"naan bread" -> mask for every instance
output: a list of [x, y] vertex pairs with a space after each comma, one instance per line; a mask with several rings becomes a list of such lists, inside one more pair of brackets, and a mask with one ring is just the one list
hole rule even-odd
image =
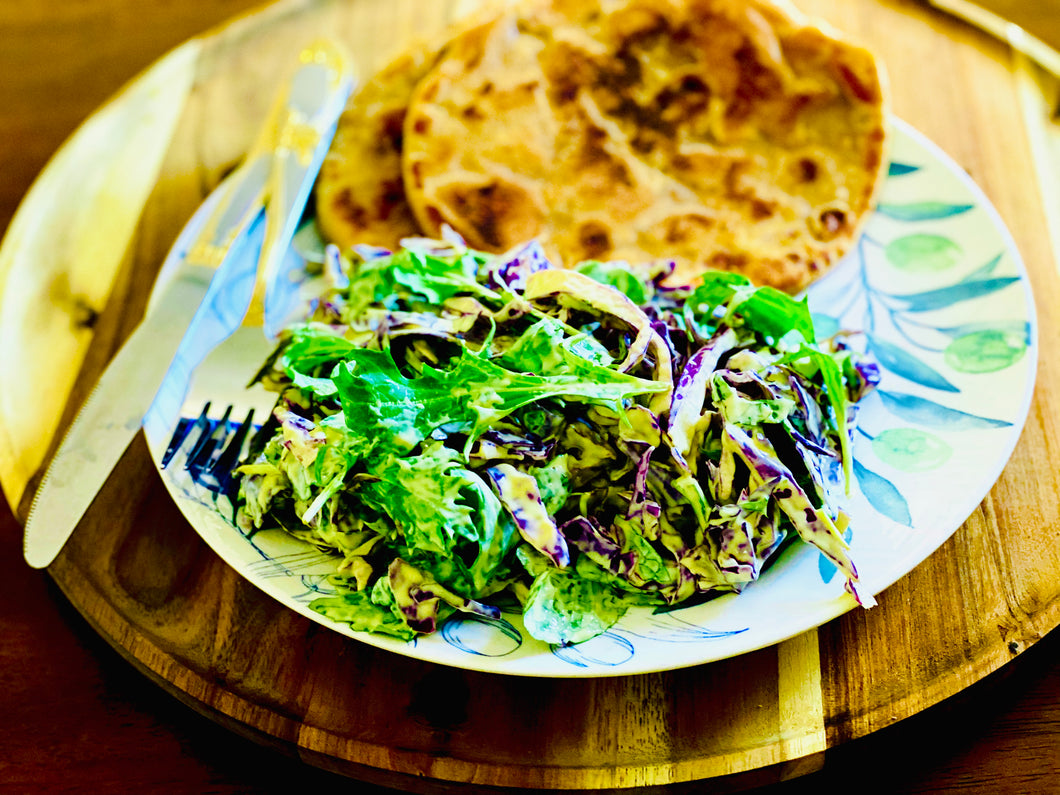
[[479, 9], [436, 36], [417, 42], [391, 62], [355, 93], [338, 121], [336, 132], [315, 185], [316, 218], [323, 237], [343, 249], [361, 243], [395, 250], [402, 238], [422, 234], [406, 198], [403, 182], [402, 157], [405, 118], [414, 88], [446, 52], [446, 45], [464, 31], [496, 18], [505, 5], [501, 0], [482, 0]]
[[[554, 0], [528, 3], [457, 35], [425, 73], [408, 76], [415, 84], [405, 117], [401, 159], [405, 197], [420, 228], [432, 236], [447, 222], [474, 247], [498, 252], [536, 236], [549, 254], [570, 267], [583, 259], [676, 260], [679, 280], [693, 278], [708, 267], [742, 272], [755, 281], [795, 293], [819, 276], [849, 249], [872, 205], [885, 167], [886, 105], [882, 71], [870, 53], [813, 24], [789, 6], [763, 0]], [[398, 153], [387, 151], [390, 165]]]
[[356, 243], [395, 249], [401, 238], [418, 234], [418, 227], [405, 196], [401, 161], [404, 121], [412, 90], [433, 63], [433, 59], [409, 54], [398, 58], [361, 89], [351, 101], [340, 118], [332, 144], [323, 162], [315, 189], [316, 217], [322, 236], [344, 249]]

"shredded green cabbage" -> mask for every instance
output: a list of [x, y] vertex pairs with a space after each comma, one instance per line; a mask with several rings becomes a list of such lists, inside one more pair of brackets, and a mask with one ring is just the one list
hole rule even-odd
[[868, 606], [842, 535], [849, 520], [833, 499], [849, 482], [853, 404], [876, 384], [876, 369], [837, 337], [818, 342], [806, 303], [730, 273], [706, 273], [698, 287], [666, 286], [667, 265], [586, 262], [576, 270], [555, 269], [533, 243], [504, 256], [472, 251], [452, 235], [445, 241], [413, 240], [397, 253], [357, 249], [342, 257], [344, 283], [324, 294], [307, 321], [287, 330], [260, 378], [280, 393], [273, 415], [241, 465], [238, 520], [247, 531], [276, 526], [337, 555], [336, 595], [318, 598], [312, 608], [355, 629], [409, 639], [433, 631], [457, 610], [498, 619], [503, 605], [519, 604], [529, 634], [553, 645], [577, 643], [607, 630], [633, 605], [686, 605], [749, 586], [783, 545], [795, 538], [819, 548], [846, 577], [847, 588]]

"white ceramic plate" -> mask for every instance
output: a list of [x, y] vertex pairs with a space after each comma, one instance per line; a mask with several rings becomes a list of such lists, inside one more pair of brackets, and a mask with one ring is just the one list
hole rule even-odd
[[[878, 593], [919, 564], [963, 523], [995, 482], [1014, 447], [1029, 409], [1037, 358], [1036, 326], [1028, 279], [1012, 239], [989, 201], [956, 164], [917, 131], [895, 120], [891, 166], [878, 207], [856, 248], [808, 293], [820, 331], [835, 325], [864, 331], [867, 345], [881, 363], [881, 387], [862, 404], [854, 448], [856, 484], [848, 509], [852, 516], [850, 544], [865, 592]], [[726, 595], [702, 605], [661, 613], [635, 608], [603, 636], [569, 648], [550, 647], [524, 634], [518, 615], [506, 614], [497, 622], [460, 614], [431, 636], [410, 643], [355, 632], [310, 610], [309, 601], [330, 591], [326, 576], [336, 570], [336, 560], [276, 530], [247, 537], [224, 518], [231, 508], [192, 482], [177, 460], [162, 472], [167, 487], [194, 528], [225, 561], [265, 592], [310, 619], [380, 648], [438, 663], [498, 673], [555, 677], [583, 677], [645, 673], [709, 662], [770, 645], [824, 623], [856, 607], [833, 567], [814, 549], [799, 543], [791, 545], [761, 579], [739, 595]], [[198, 372], [185, 397], [180, 416], [194, 418], [207, 399], [217, 408], [232, 402], [241, 408], [255, 401], [263, 418], [273, 396], [242, 389], [270, 351], [259, 331], [241, 330], [205, 370]], [[144, 422], [153, 457], [159, 461], [178, 419], [161, 402]]]

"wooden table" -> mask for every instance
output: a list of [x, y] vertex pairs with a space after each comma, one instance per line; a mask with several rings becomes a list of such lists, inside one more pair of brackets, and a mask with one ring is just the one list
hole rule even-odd
[[[295, 776], [302, 786], [342, 786], [343, 780], [290, 757], [292, 746], [259, 731], [255, 745], [229, 729], [247, 730], [218, 710], [206, 717], [178, 702], [114, 651], [69, 603], [50, 577], [26, 568], [19, 553], [20, 526], [6, 506], [0, 510], [0, 627], [6, 640], [0, 647], [0, 792], [269, 792], [286, 790]], [[981, 654], [957, 682], [952, 677], [919, 705], [901, 704], [898, 723], [878, 714], [851, 733], [863, 738], [828, 737], [830, 750], [780, 765], [674, 789], [706, 792], [758, 786], [766, 793], [827, 792], [861, 784], [868, 791], [955, 793], [1054, 793], [1060, 780], [1060, 639], [1054, 631], [1044, 638], [1033, 620], [1002, 654]], [[908, 2], [807, 0], [801, 4], [878, 46], [891, 67], [897, 112], [936, 140], [976, 177], [1012, 229], [1038, 288], [1044, 361], [1056, 345], [1057, 319], [1050, 311], [1056, 300], [1057, 213], [1055, 141], [1036, 114], [1054, 85], [990, 39]], [[119, 86], [173, 46], [209, 26], [253, 6], [246, 2], [149, 4], [118, 0], [85, 4], [0, 2], [0, 130], [0, 225], [7, 227], [17, 204], [48, 157], [71, 131]], [[1055, 472], [1034, 472], [1035, 457], [1057, 454], [1057, 399], [1052, 392], [1038, 395], [1025, 438], [1006, 474], [978, 514], [922, 568], [883, 596], [881, 607], [894, 609], [914, 589], [927, 587], [932, 566], [951, 565], [965, 536], [976, 537], [1035, 474], [1045, 485], [1039, 519], [1055, 524]], [[100, 359], [131, 326], [112, 306], [105, 311], [74, 391], [74, 399], [103, 363]], [[848, 639], [860, 619], [842, 619], [823, 628], [817, 637], [823, 656]], [[904, 20], [902, 30], [916, 30], [917, 64], [909, 63], [903, 42], [889, 40], [881, 25]], [[1047, 630], [1055, 624], [1057, 589], [1054, 583], [1037, 618]], [[358, 768], [361, 777], [397, 786], [425, 783]], [[1059, 386], [1055, 363], [1044, 362], [1038, 388]], [[968, 124], [996, 124], [996, 133], [961, 134]], [[116, 289], [142, 298], [146, 288], [119, 284]], [[1051, 167], [1053, 177], [1037, 180], [1036, 169]], [[141, 246], [166, 248], [164, 240], [139, 241]], [[955, 69], [944, 81], [931, 68]], [[51, 575], [64, 583], [62, 568]]]

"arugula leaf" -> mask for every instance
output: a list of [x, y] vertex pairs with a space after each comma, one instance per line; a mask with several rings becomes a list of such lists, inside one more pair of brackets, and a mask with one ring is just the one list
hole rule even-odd
[[344, 421], [351, 432], [363, 435], [372, 446], [409, 451], [421, 442], [430, 431], [452, 418], [447, 412], [454, 408], [464, 411], [458, 404], [454, 406], [445, 386], [426, 381], [418, 385], [402, 374], [388, 350], [380, 351], [360, 349], [350, 352], [349, 358], [335, 366], [332, 376], [343, 411]]
[[709, 272], [704, 275], [703, 283], [696, 288], [686, 301], [686, 308], [696, 325], [708, 332], [703, 336], [709, 336], [722, 322], [735, 327], [742, 325], [757, 334], [767, 343], [773, 345], [794, 329], [809, 343], [815, 340], [812, 317], [805, 297], [800, 301], [772, 287], [756, 287], [744, 276], [727, 272]]
[[772, 287], [751, 288], [737, 289], [733, 300], [729, 307], [729, 312], [742, 318], [746, 326], [758, 334], [770, 345], [775, 345], [792, 330], [798, 331], [806, 342], [813, 342], [815, 338], [813, 323], [806, 298], [800, 301]]
[[687, 302], [696, 314], [709, 314], [712, 309], [727, 304], [738, 288], [751, 286], [751, 281], [743, 275], [726, 271], [709, 271], [704, 274], [701, 282], [694, 290]]
[[332, 373], [347, 425], [352, 431], [370, 436], [381, 447], [410, 450], [436, 429], [445, 426], [452, 432], [467, 433], [469, 444], [488, 427], [517, 409], [543, 399], [559, 397], [611, 404], [639, 395], [664, 391], [668, 385], [601, 368], [591, 378], [575, 374], [546, 376], [514, 372], [464, 349], [447, 369], [425, 367], [420, 374], [409, 377], [401, 372], [389, 351], [355, 350]]
[[354, 318], [372, 303], [393, 302], [394, 298], [403, 294], [415, 296], [433, 304], [439, 304], [460, 294], [468, 294], [500, 300], [500, 294], [481, 285], [476, 278], [479, 259], [471, 252], [442, 257], [403, 248], [398, 253], [361, 263], [351, 277], [348, 290], [350, 302], [346, 312]]
[[844, 382], [843, 369], [833, 356], [813, 346], [804, 344], [796, 351], [790, 353], [780, 360], [802, 374], [812, 378], [815, 374], [819, 374], [824, 386], [824, 396], [827, 401], [838, 438], [843, 466], [845, 487], [848, 493], [851, 481], [853, 458], [847, 425], [848, 421], [848, 392]]

